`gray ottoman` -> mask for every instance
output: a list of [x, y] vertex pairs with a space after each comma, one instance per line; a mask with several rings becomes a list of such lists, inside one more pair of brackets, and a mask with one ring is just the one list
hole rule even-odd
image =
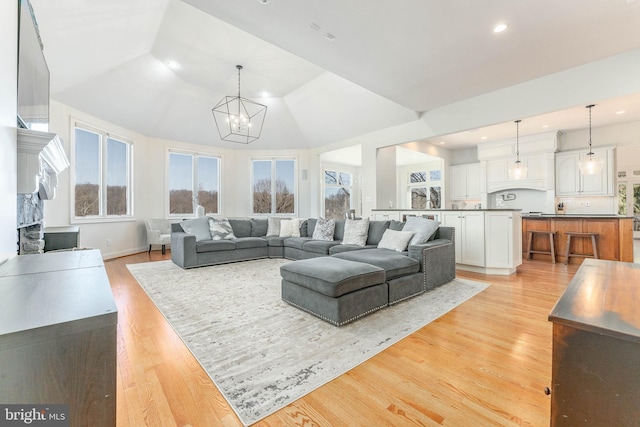
[[336, 326], [340, 326], [387, 306], [388, 298], [388, 287], [385, 281], [385, 274], [383, 269], [369, 264], [339, 259], [331, 257], [321, 257], [291, 262], [280, 267], [282, 279], [282, 300], [296, 307], [312, 314]]

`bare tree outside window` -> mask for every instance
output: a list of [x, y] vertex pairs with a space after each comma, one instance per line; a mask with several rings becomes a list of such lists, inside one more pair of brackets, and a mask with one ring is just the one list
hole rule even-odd
[[426, 187], [415, 187], [411, 189], [411, 209], [427, 209], [427, 191]]
[[291, 214], [295, 213], [295, 161], [290, 159], [279, 159], [275, 160], [252, 160], [253, 180], [253, 213], [260, 214]]
[[169, 215], [184, 215], [189, 216], [194, 215], [197, 205], [203, 206], [206, 213], [219, 213], [219, 173], [220, 161], [219, 157], [201, 155], [193, 153], [177, 152], [169, 152]]
[[345, 219], [345, 213], [351, 209], [352, 201], [352, 174], [347, 172], [325, 170], [325, 187], [324, 210], [325, 218], [340, 219]]

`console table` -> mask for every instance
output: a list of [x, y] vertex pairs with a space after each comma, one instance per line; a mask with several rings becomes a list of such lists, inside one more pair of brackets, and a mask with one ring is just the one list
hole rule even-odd
[[68, 404], [70, 426], [116, 426], [116, 412], [117, 310], [99, 250], [87, 250], [16, 256], [0, 266], [0, 377], [2, 381], [0, 389], [0, 402], [22, 404]]
[[640, 264], [626, 263], [586, 258], [549, 315], [549, 319], [553, 324], [552, 384], [551, 395], [551, 426], [637, 426], [640, 419], [640, 387], [637, 382], [640, 377], [640, 311], [637, 306], [640, 301]]

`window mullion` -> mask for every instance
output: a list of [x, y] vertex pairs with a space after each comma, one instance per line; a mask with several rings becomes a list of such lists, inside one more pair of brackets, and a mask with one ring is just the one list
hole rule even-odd
[[100, 197], [99, 216], [107, 216], [108, 209], [107, 204], [107, 169], [105, 165], [108, 160], [108, 155], [107, 148], [108, 150], [107, 138], [106, 134], [100, 132], [100, 160], [98, 164], [99, 170], [100, 181], [99, 186]]

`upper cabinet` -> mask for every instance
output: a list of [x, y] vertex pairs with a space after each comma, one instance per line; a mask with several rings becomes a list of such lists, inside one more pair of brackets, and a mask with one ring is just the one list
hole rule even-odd
[[[515, 158], [508, 158], [489, 160], [486, 161], [487, 174], [487, 191], [489, 193], [506, 189], [517, 188], [525, 188], [541, 190], [546, 190], [549, 185], [549, 175], [548, 171], [553, 168], [553, 154], [543, 153], [541, 154], [520, 155], [520, 160], [527, 168], [527, 176], [519, 180], [511, 179], [508, 173], [509, 167], [515, 162]], [[551, 186], [553, 181], [551, 178]]]
[[556, 153], [555, 165], [556, 167], [556, 196], [614, 196], [614, 149], [610, 148], [604, 148], [602, 149], [593, 149], [594, 157], [602, 159], [604, 163], [604, 167], [599, 174], [591, 175], [582, 175], [578, 167], [579, 161], [587, 155], [584, 150], [578, 151], [564, 152]]
[[474, 200], [480, 198], [480, 183], [481, 171], [479, 163], [452, 166], [450, 166], [450, 200]]

